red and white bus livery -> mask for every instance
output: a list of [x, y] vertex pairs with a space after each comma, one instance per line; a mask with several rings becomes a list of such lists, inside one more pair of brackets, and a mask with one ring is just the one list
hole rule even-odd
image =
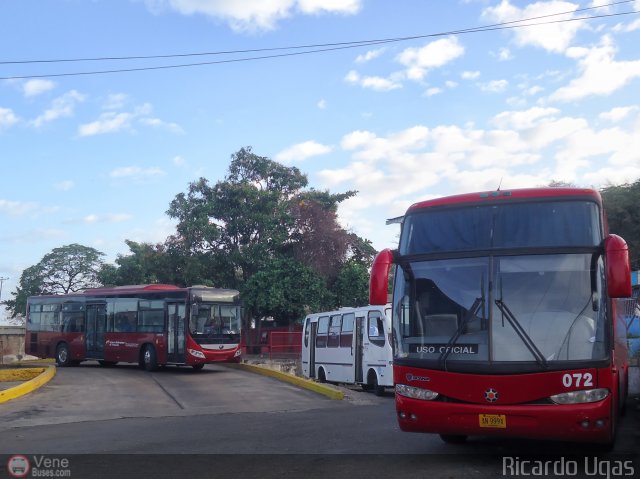
[[631, 296], [630, 266], [627, 245], [619, 236], [609, 234], [600, 194], [591, 189], [542, 188], [460, 195], [413, 204], [403, 218], [399, 249], [380, 251], [372, 267], [370, 304], [387, 303], [387, 282], [392, 263], [396, 265], [393, 292], [392, 314], [397, 419], [403, 431], [438, 433], [445, 442], [460, 442], [470, 435], [496, 435], [612, 444], [614, 440], [619, 412], [624, 405], [628, 387], [628, 364], [623, 315], [617, 313], [615, 298]]
[[188, 365], [200, 370], [206, 363], [223, 362], [239, 362], [241, 353], [240, 343], [241, 311], [238, 291], [200, 286], [181, 288], [172, 285], [152, 284], [88, 289], [82, 292], [63, 295], [31, 296], [27, 303], [27, 327], [26, 352], [39, 357], [53, 357], [60, 366], [73, 365], [85, 360], [97, 360], [103, 365], [113, 365], [119, 362], [138, 363], [149, 372], [161, 365]]

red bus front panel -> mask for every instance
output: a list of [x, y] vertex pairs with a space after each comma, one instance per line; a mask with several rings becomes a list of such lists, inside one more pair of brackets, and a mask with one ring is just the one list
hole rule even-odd
[[[405, 367], [395, 365], [394, 377], [397, 384], [404, 384], [436, 392], [439, 396], [433, 400], [419, 400], [396, 394], [396, 406], [400, 428], [404, 431], [456, 435], [501, 436], [595, 442], [608, 442], [611, 438], [611, 419], [618, 393], [610, 380], [613, 376], [610, 368], [598, 369], [592, 368], [529, 374], [505, 375], [483, 375], [456, 373]], [[586, 390], [604, 387], [610, 391], [606, 398], [597, 402], [577, 404], [554, 404], [549, 398], [554, 395], [572, 391]]]

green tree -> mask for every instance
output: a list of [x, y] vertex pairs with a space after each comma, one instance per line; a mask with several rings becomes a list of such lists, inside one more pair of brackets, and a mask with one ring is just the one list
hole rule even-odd
[[344, 263], [340, 271], [332, 289], [335, 293], [337, 306], [344, 307], [350, 306], [353, 307], [367, 305], [369, 298], [369, 270], [364, 264], [353, 258]]
[[100, 286], [99, 274], [103, 264], [102, 259], [103, 253], [93, 248], [77, 244], [71, 244], [54, 249], [43, 257], [36, 265], [30, 267], [23, 271], [18, 285], [15, 291], [11, 293], [14, 298], [5, 303], [12, 317], [26, 313], [26, 301], [29, 296], [39, 294], [65, 294], [90, 288]]
[[629, 247], [632, 270], [640, 270], [640, 179], [633, 183], [616, 186], [611, 185], [606, 187], [601, 190], [605, 209], [607, 214], [610, 232], [619, 235], [624, 238]]
[[245, 306], [260, 312], [261, 316], [272, 317], [276, 320], [277, 324], [287, 326], [296, 320], [300, 320], [311, 311], [316, 311], [330, 307], [334, 301], [322, 278], [310, 268], [291, 258], [280, 258], [271, 262], [263, 269], [252, 275], [243, 288], [243, 299]]

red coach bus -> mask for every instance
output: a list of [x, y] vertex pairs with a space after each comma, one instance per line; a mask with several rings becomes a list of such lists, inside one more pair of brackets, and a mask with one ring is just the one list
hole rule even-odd
[[394, 370], [397, 417], [402, 431], [438, 433], [445, 442], [462, 442], [470, 435], [492, 435], [614, 444], [618, 416], [627, 395], [628, 364], [623, 315], [616, 311], [616, 298], [631, 296], [630, 266], [627, 245], [620, 237], [608, 233], [601, 197], [594, 189], [541, 188], [469, 194], [431, 200], [412, 205], [404, 216], [398, 251], [382, 250], [375, 259], [371, 277], [370, 304], [380, 304], [387, 302], [387, 283], [392, 264], [396, 264], [393, 291]]
[[26, 352], [39, 357], [54, 357], [59, 366], [75, 365], [84, 360], [98, 360], [101, 365], [114, 365], [118, 362], [138, 363], [149, 372], [161, 365], [188, 365], [200, 370], [206, 363], [239, 361], [241, 353], [240, 344], [241, 311], [238, 291], [200, 286], [181, 288], [172, 285], [152, 284], [88, 289], [82, 292], [63, 295], [33, 296], [28, 298]]

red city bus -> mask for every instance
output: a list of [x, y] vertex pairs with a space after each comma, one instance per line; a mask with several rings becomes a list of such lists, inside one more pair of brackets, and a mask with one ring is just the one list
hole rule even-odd
[[542, 188], [469, 194], [431, 200], [411, 205], [403, 219], [398, 251], [382, 250], [374, 261], [371, 278], [370, 304], [386, 304], [390, 266], [395, 265], [393, 299], [394, 370], [397, 418], [402, 431], [438, 433], [445, 442], [461, 442], [471, 435], [490, 435], [614, 444], [619, 412], [624, 405], [628, 387], [628, 363], [623, 316], [614, 299], [631, 296], [630, 266], [627, 245], [620, 237], [609, 234], [600, 194], [592, 189]]
[[60, 295], [33, 296], [28, 298], [26, 352], [41, 358], [54, 357], [59, 366], [75, 365], [84, 360], [98, 360], [101, 365], [114, 365], [118, 362], [138, 363], [149, 372], [161, 365], [188, 365], [200, 370], [206, 363], [223, 362], [239, 362], [241, 353], [240, 343], [241, 311], [238, 291], [200, 286], [184, 288], [162, 284], [152, 284], [88, 289], [82, 292]]

